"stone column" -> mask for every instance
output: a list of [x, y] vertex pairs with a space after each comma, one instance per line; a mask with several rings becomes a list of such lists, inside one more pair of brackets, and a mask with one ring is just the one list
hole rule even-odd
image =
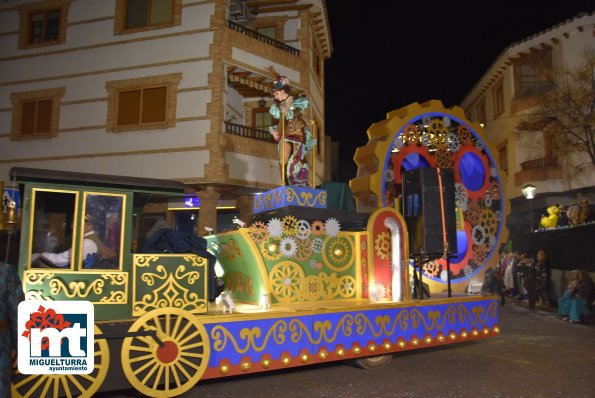
[[204, 190], [197, 192], [197, 196], [200, 200], [200, 204], [198, 228], [198, 235], [203, 236], [207, 234], [205, 227], [217, 228], [217, 206], [220, 195], [220, 193], [216, 191], [214, 187], [209, 186]]
[[250, 195], [245, 195], [243, 196], [239, 196], [236, 200], [236, 205], [239, 210], [239, 218], [243, 221], [249, 224], [253, 214], [254, 196]]

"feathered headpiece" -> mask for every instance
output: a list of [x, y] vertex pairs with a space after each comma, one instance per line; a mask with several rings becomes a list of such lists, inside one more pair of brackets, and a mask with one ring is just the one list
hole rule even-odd
[[273, 66], [270, 66], [266, 68], [267, 70], [271, 75], [274, 80], [272, 89], [274, 90], [272, 91], [280, 90], [287, 86], [289, 86], [289, 81], [287, 77], [279, 74], [274, 68]]

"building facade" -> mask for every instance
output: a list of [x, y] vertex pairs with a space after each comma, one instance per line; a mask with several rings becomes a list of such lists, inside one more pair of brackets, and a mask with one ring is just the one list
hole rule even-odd
[[[547, 207], [554, 204], [567, 205], [586, 199], [595, 204], [595, 171], [586, 153], [573, 155], [562, 161], [555, 156], [551, 143], [551, 134], [558, 134], [546, 124], [530, 126], [527, 115], [535, 111], [541, 95], [551, 87], [551, 82], [543, 82], [543, 71], [560, 68], [575, 69], [585, 62], [585, 53], [595, 51], [595, 13], [583, 13], [511, 45], [502, 52], [463, 100], [461, 105], [470, 119], [483, 123], [486, 137], [497, 149], [495, 160], [502, 172], [504, 195], [510, 200], [510, 213], [507, 223], [511, 238], [537, 228], [542, 214], [546, 214]], [[536, 186], [536, 197], [532, 200], [526, 200], [522, 193], [522, 188], [529, 184]]]
[[198, 215], [197, 233], [201, 234], [206, 226], [217, 225], [217, 207], [233, 208], [240, 217], [248, 217], [252, 209], [253, 195], [280, 185], [277, 146], [266, 129], [273, 123], [268, 113], [273, 77], [266, 69], [271, 66], [289, 79], [295, 95], [305, 94], [311, 102], [306, 116], [317, 139], [317, 146], [310, 156], [313, 185], [329, 179], [331, 165], [325, 163], [325, 151], [330, 150], [324, 131], [324, 60], [330, 57], [332, 47], [325, 0], [49, 0], [39, 1], [11, 0], [0, 3], [0, 178], [9, 186], [9, 169], [14, 166], [175, 180], [186, 183], [189, 193], [200, 199], [200, 211], [190, 206], [188, 214]]

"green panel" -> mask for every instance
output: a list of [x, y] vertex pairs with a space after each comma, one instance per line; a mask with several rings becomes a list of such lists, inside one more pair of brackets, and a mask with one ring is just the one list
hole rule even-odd
[[129, 280], [128, 273], [115, 271], [92, 272], [88, 271], [84, 272], [45, 269], [43, 270], [28, 270], [24, 272], [23, 281], [26, 299], [31, 300], [70, 301], [82, 300], [89, 301], [96, 305], [103, 304], [96, 308], [95, 318], [99, 320], [106, 319], [115, 320], [118, 313], [120, 318], [130, 318], [128, 299], [128, 284]]
[[207, 296], [208, 264], [207, 259], [193, 254], [134, 254], [133, 259], [133, 271], [132, 314], [137, 317], [155, 309], [166, 307], [173, 307], [183, 309], [194, 314], [207, 313]]
[[258, 303], [262, 293], [268, 292], [265, 283], [266, 275], [261, 268], [262, 261], [257, 250], [255, 250], [251, 239], [245, 231], [239, 230], [213, 236], [207, 236], [208, 245], [211, 251], [216, 254], [218, 262], [221, 266], [224, 272], [223, 280], [224, 278], [225, 289], [231, 292], [234, 300], [251, 303]]

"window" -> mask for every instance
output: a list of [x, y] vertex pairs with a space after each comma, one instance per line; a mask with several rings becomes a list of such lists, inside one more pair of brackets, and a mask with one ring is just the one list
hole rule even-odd
[[253, 118], [252, 125], [255, 129], [267, 131], [268, 132], [269, 127], [273, 125], [272, 115], [269, 113], [269, 109], [265, 107], [266, 108], [255, 108], [253, 111]]
[[498, 117], [504, 113], [504, 98], [503, 83], [501, 79], [499, 82], [495, 84], [492, 90], [493, 100], [493, 104], [494, 118]]
[[482, 98], [477, 105], [477, 121], [483, 125], [485, 125], [487, 119], [486, 112], [485, 98]]
[[552, 64], [551, 55], [551, 51], [547, 49], [541, 51], [533, 50], [528, 54], [524, 54], [514, 62], [514, 76], [515, 98], [520, 98], [541, 93], [550, 88], [549, 82], [546, 78], [545, 72], [550, 69]]
[[276, 29], [275, 25], [270, 27], [262, 27], [256, 28], [256, 32], [271, 39], [276, 40]]
[[33, 215], [31, 235], [31, 268], [72, 268], [72, 254], [73, 240], [76, 233], [75, 224], [76, 205], [78, 196], [78, 192], [34, 189], [32, 193], [33, 207]]
[[20, 16], [19, 45], [20, 49], [36, 47], [47, 45], [61, 44], [65, 42], [68, 13], [68, 9], [72, 0], [48, 0], [40, 2], [22, 5], [18, 8]]
[[507, 142], [505, 142], [497, 146], [498, 152], [498, 157], [500, 169], [505, 172], [508, 173], [508, 159], [507, 146]]
[[322, 156], [323, 152], [323, 148], [322, 146], [323, 140], [321, 132], [322, 132], [321, 126], [317, 119], [314, 119], [312, 123], [311, 132], [312, 136], [316, 139], [316, 152], [318, 156]]
[[108, 91], [108, 131], [126, 131], [173, 127], [175, 123], [177, 96], [177, 87], [181, 78], [181, 74], [172, 74], [145, 78], [141, 78], [118, 81], [107, 82], [106, 87]]
[[[121, 262], [122, 253], [123, 225], [123, 211], [125, 204], [125, 196], [116, 194], [92, 193], [85, 193], [84, 221], [81, 230], [83, 234], [81, 246], [81, 261], [84, 269], [118, 269]], [[91, 250], [85, 246], [87, 245], [91, 246]]]
[[49, 138], [57, 135], [59, 127], [59, 115], [61, 99], [65, 92], [65, 88], [58, 88], [21, 93], [11, 93], [11, 99], [13, 106], [13, 112], [11, 132], [11, 139], [16, 140], [30, 139]]
[[181, 25], [182, 0], [116, 0], [115, 31], [116, 34], [130, 33]]

